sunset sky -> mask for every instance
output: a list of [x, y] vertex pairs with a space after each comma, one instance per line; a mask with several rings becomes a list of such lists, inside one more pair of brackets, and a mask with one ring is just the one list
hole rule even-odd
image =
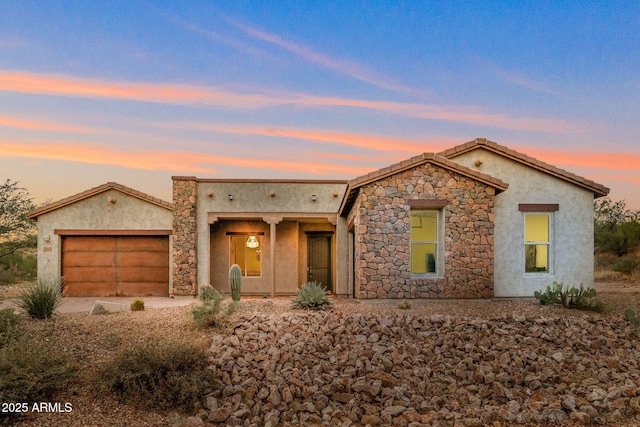
[[112, 180], [171, 202], [171, 175], [229, 178], [349, 179], [424, 152], [437, 152], [481, 136], [610, 187], [612, 200], [625, 199], [629, 208], [640, 208], [640, 1], [603, 2], [409, 1], [390, 2], [244, 1], [159, 2], [151, 1], [0, 1], [0, 179], [18, 180], [40, 202], [59, 199]]

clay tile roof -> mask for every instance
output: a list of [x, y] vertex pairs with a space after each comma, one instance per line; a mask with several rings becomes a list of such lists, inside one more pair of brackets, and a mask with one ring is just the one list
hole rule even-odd
[[173, 210], [173, 205], [170, 203], [158, 198], [114, 182], [108, 182], [108, 183], [101, 185], [55, 202], [53, 202], [27, 212], [26, 216], [31, 219], [37, 218], [39, 216], [85, 199], [113, 189], [145, 201], [170, 210]]
[[358, 193], [358, 189], [362, 186], [426, 163], [430, 163], [444, 168], [484, 183], [495, 188], [499, 192], [504, 191], [508, 188], [508, 184], [503, 181], [491, 176], [461, 165], [434, 153], [425, 153], [361, 176], [349, 181], [346, 193], [339, 211], [340, 215], [346, 213], [351, 207]]
[[459, 155], [479, 148], [483, 148], [533, 168], [557, 177], [564, 180], [584, 188], [592, 192], [595, 198], [605, 196], [609, 193], [610, 189], [605, 186], [544, 162], [532, 157], [491, 141], [481, 138], [476, 139], [443, 151], [438, 153], [438, 155], [451, 159]]

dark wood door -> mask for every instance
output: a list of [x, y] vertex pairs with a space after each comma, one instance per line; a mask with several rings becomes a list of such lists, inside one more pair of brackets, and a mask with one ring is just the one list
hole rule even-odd
[[167, 236], [69, 236], [62, 239], [62, 271], [67, 296], [167, 296], [169, 288], [169, 242]]
[[331, 235], [308, 235], [308, 281], [313, 281], [325, 287], [328, 291], [333, 292], [332, 283], [331, 248]]

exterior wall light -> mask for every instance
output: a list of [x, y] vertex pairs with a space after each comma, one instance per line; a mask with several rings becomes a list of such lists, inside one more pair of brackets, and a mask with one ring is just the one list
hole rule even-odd
[[228, 198], [231, 202], [233, 199], [233, 195], [232, 194], [228, 194]]
[[317, 199], [317, 196], [315, 194], [311, 196], [311, 199], [314, 203]]
[[109, 196], [107, 200], [108, 200], [109, 203], [114, 204], [116, 203], [116, 199], [110, 196]]
[[208, 197], [212, 198], [214, 195], [213, 191], [210, 191], [207, 193]]

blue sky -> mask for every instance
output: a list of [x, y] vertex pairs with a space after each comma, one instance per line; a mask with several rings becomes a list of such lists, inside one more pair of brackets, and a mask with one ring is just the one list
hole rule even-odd
[[21, 181], [38, 201], [61, 198], [113, 180], [170, 201], [172, 175], [229, 178], [352, 178], [422, 152], [437, 152], [481, 136], [609, 186], [613, 200], [625, 199], [630, 207], [640, 210], [640, 2], [396, 2], [165, 2], [53, 2], [5, 1], [0, 4], [0, 169], [7, 178]]

